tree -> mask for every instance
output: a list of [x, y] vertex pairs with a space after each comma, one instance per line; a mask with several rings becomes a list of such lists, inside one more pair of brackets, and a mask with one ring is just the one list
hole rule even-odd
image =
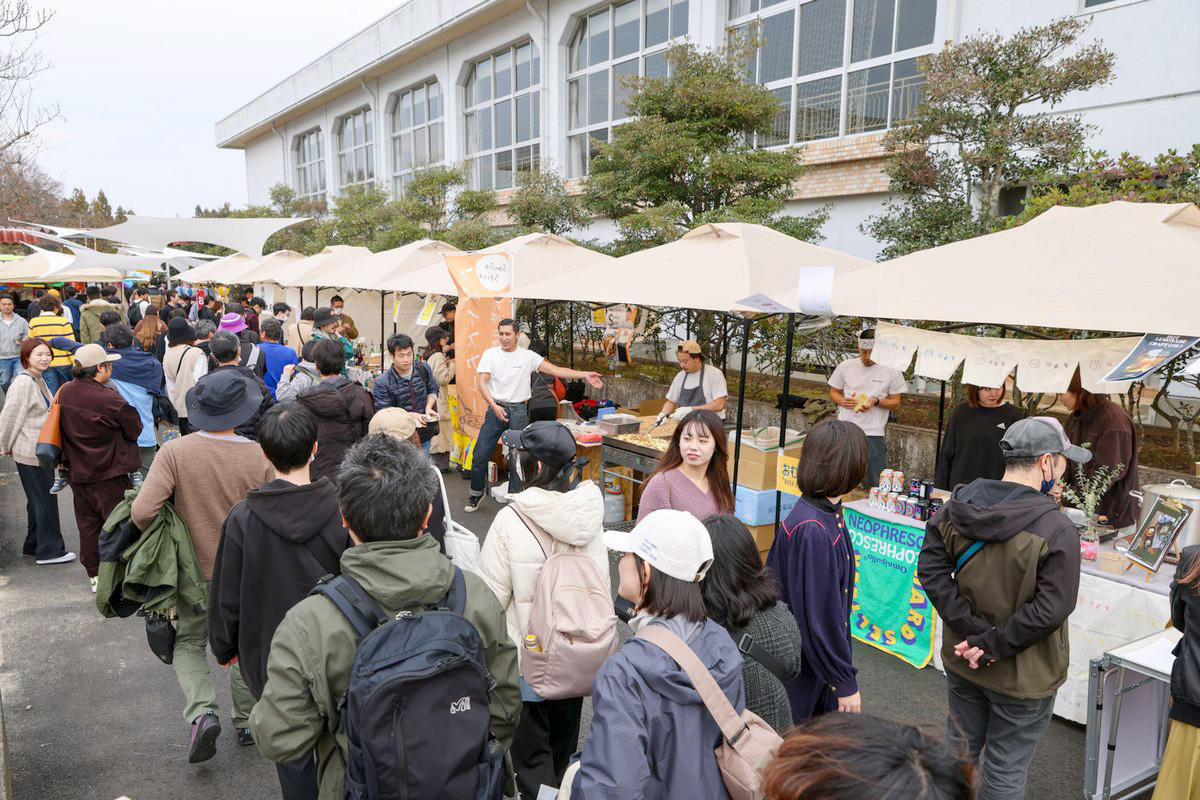
[[404, 233], [408, 241], [423, 237], [442, 240], [465, 250], [481, 249], [509, 238], [504, 231], [489, 224], [489, 217], [497, 205], [494, 191], [487, 189], [474, 190], [466, 188], [468, 184], [467, 168], [462, 164], [428, 169], [417, 173], [406, 187], [404, 197], [398, 202], [402, 215], [411, 227]]
[[918, 61], [925, 78], [925, 98], [908, 123], [891, 131], [884, 140], [890, 157], [886, 170], [898, 199], [888, 201], [882, 214], [869, 218], [860, 228], [884, 244], [882, 255], [887, 258], [988, 232], [997, 225], [1001, 190], [1050, 171], [1060, 171], [1078, 160], [1088, 128], [1077, 115], [1053, 115], [1049, 112], [1069, 94], [1109, 82], [1115, 57], [1099, 43], [1078, 44], [1089, 22], [1079, 17], [1058, 19], [1046, 25], [1021, 29], [1007, 39], [995, 34], [972, 37]]
[[565, 184], [552, 163], [543, 162], [537, 171], [522, 171], [517, 177], [518, 188], [510, 200], [507, 210], [510, 217], [523, 229], [531, 232], [535, 231], [563, 235], [586, 224], [589, 218], [580, 202], [567, 191]]
[[328, 216], [319, 227], [318, 235], [327, 244], [349, 245], [367, 247], [374, 251], [386, 250], [418, 237], [411, 236], [413, 225], [404, 216], [400, 203], [390, 200], [387, 192], [380, 184], [371, 183], [346, 187]]
[[745, 82], [744, 65], [757, 43], [737, 40], [721, 50], [702, 51], [687, 43], [673, 46], [666, 52], [670, 68], [668, 77], [628, 79], [630, 121], [614, 129], [611, 142], [596, 142], [585, 185], [584, 204], [591, 211], [614, 220], [621, 236], [614, 250], [629, 252], [673, 240], [702, 223], [720, 221], [745, 221], [771, 225], [816, 242], [825, 214], [791, 218], [782, 213], [793, 192], [793, 184], [804, 171], [799, 147], [776, 150], [755, 149], [754, 135], [769, 132], [780, 109], [779, 101], [766, 88]]
[[28, 161], [31, 157], [38, 129], [59, 116], [58, 105], [41, 106], [34, 103], [32, 95], [36, 77], [50, 66], [42, 54], [34, 49], [37, 33], [53, 18], [53, 11], [35, 11], [27, 0], [0, 0], [0, 40], [7, 40], [9, 44], [0, 55], [0, 163], [10, 164]]

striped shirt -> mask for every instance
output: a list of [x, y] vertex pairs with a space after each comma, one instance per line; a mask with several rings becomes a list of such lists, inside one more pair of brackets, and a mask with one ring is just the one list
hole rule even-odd
[[[29, 323], [29, 336], [42, 338], [48, 342], [55, 336], [61, 336], [74, 339], [74, 330], [70, 320], [60, 315], [49, 312], [43, 312], [40, 316], [34, 317]], [[53, 358], [50, 367], [69, 367], [72, 363], [70, 353], [64, 350], [52, 349]]]

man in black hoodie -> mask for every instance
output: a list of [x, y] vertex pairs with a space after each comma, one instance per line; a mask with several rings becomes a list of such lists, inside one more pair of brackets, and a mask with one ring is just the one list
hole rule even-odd
[[1079, 535], [1050, 493], [1066, 471], [1068, 460], [1086, 462], [1092, 455], [1085, 449], [1071, 445], [1059, 421], [1050, 417], [1034, 417], [1013, 423], [1001, 441], [1006, 470], [1000, 480], [980, 478], [957, 488], [942, 510], [929, 522], [918, 566], [919, 579], [945, 625], [942, 654], [949, 687], [950, 737], [962, 739], [980, 765], [982, 780], [979, 800], [1018, 800], [1024, 796], [1027, 771], [1037, 744], [1050, 722], [1056, 689], [1066, 680], [1069, 657], [1066, 621], [1076, 605], [1080, 568]]
[[[274, 406], [264, 414], [259, 425], [259, 443], [276, 471], [276, 478], [246, 495], [246, 499], [232, 508], [224, 524], [211, 580], [208, 632], [212, 649], [219, 662], [226, 665], [235, 660], [255, 700], [261, 697], [267, 674], [267, 660], [273, 634], [289, 609], [305, 597], [322, 576], [339, 573], [339, 558], [349, 544], [333, 484], [325, 478], [310, 483], [309, 466], [316, 451], [317, 422], [312, 413], [298, 403]], [[316, 758], [311, 754], [297, 762], [276, 764], [285, 800], [317, 797]]]

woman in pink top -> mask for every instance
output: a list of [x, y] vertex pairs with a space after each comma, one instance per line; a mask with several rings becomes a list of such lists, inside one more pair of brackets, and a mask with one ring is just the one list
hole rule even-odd
[[734, 500], [727, 469], [728, 449], [723, 420], [713, 411], [696, 410], [688, 414], [677, 427], [671, 441], [658, 466], [645, 485], [640, 501], [638, 516], [639, 521], [654, 511], [666, 508], [689, 512], [701, 520], [716, 514], [731, 514], [734, 510]]

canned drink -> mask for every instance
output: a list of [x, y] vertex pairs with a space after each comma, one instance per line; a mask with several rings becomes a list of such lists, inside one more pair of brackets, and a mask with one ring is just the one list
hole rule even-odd
[[905, 480], [905, 472], [898, 470], [893, 471], [892, 480], [893, 490], [898, 493], [902, 493], [906, 491]]
[[908, 497], [905, 502], [905, 515], [911, 518], [915, 518], [916, 514], [916, 504], [917, 502], [914, 498]]
[[892, 491], [887, 493], [887, 501], [886, 510], [893, 513], [898, 513], [899, 501], [899, 496], [896, 492]]
[[915, 518], [920, 521], [928, 521], [930, 516], [929, 511], [929, 506], [928, 501], [922, 500], [917, 502], [916, 507], [916, 513]]
[[892, 480], [893, 470], [889, 469], [883, 469], [879, 476], [879, 488], [884, 492], [891, 491], [892, 487]]
[[876, 486], [869, 490], [868, 499], [868, 506], [871, 508], [879, 508], [879, 490]]

